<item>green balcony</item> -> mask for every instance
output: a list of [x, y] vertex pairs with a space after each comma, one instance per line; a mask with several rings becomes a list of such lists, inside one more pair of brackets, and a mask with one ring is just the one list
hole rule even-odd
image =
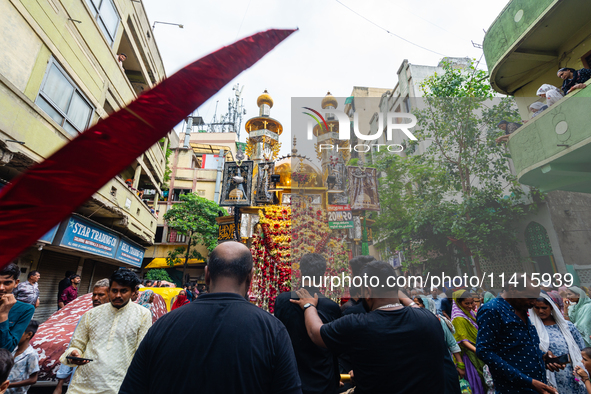
[[536, 117], [514, 132], [509, 140], [508, 145], [518, 178], [519, 182], [523, 184], [537, 187], [543, 192], [558, 190], [591, 193], [591, 85], [568, 96]]
[[540, 78], [551, 84], [557, 85], [561, 82], [556, 77], [556, 71], [559, 66], [569, 66], [577, 68], [580, 56], [591, 49], [584, 47], [591, 29], [591, 0], [513, 0], [504, 9], [490, 27], [483, 42], [483, 48], [493, 88], [502, 93], [520, 96], [525, 96], [522, 88], [535, 81], [536, 86], [531, 86], [526, 90], [530, 96], [534, 95]]

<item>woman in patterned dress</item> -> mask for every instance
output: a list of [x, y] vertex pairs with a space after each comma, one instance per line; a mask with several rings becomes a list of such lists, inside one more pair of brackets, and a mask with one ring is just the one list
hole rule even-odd
[[551, 351], [557, 357], [569, 353], [572, 362], [563, 369], [556, 372], [547, 371], [548, 384], [557, 388], [559, 393], [586, 394], [586, 389], [576, 381], [573, 375], [573, 365], [582, 360], [580, 350], [584, 348], [583, 338], [574, 325], [564, 319], [559, 309], [549, 296], [545, 293], [541, 293], [541, 297], [536, 300], [534, 308], [529, 313], [529, 317], [536, 329], [540, 340], [540, 347], [543, 352]]

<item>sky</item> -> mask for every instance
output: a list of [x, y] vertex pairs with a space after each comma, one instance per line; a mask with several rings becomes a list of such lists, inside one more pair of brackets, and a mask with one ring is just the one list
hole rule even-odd
[[[472, 41], [480, 45], [488, 28], [509, 1], [505, 0], [476, 1], [472, 0], [210, 0], [143, 0], [150, 22], [159, 21], [182, 24], [183, 29], [170, 25], [157, 24], [153, 32], [168, 76], [191, 62], [239, 39], [272, 28], [295, 28], [299, 29], [253, 66], [241, 74], [211, 99], [193, 113], [211, 122], [218, 101], [217, 116], [227, 112], [228, 98], [235, 97], [231, 87], [237, 83], [243, 86], [244, 105], [247, 112], [243, 119], [242, 129], [247, 119], [259, 115], [255, 100], [266, 88], [274, 101], [271, 116], [283, 124], [284, 132], [280, 140], [282, 144], [281, 155], [290, 152], [291, 97], [324, 97], [329, 90], [335, 97], [348, 97], [354, 86], [376, 87], [393, 89], [397, 82], [397, 70], [405, 58], [412, 64], [436, 66], [443, 56], [481, 59], [479, 68], [486, 68], [482, 50], [473, 46]], [[248, 134], [243, 129], [239, 140], [244, 141]]]

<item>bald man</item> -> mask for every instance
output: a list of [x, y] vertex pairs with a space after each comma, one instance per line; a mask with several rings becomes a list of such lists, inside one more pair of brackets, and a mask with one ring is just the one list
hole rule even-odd
[[[291, 341], [286, 329], [278, 319], [247, 301], [246, 297], [253, 275], [253, 265], [251, 253], [245, 245], [232, 241], [219, 244], [210, 255], [205, 270], [205, 280], [210, 293], [200, 295], [195, 301], [160, 318], [152, 327], [140, 345], [130, 366], [119, 393], [123, 394], [178, 393], [262, 393], [301, 394], [301, 385]], [[189, 364], [178, 360], [192, 360]]]

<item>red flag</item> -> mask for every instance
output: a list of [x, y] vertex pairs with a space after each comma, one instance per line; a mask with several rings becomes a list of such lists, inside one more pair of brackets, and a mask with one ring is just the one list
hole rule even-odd
[[251, 66], [291, 34], [295, 30], [268, 30], [243, 39], [219, 50], [185, 67], [136, 99], [134, 102], [91, 127], [44, 161], [34, 166], [0, 192], [0, 268], [4, 266], [87, 200], [97, 191], [171, 130], [177, 124], [244, 70]]

